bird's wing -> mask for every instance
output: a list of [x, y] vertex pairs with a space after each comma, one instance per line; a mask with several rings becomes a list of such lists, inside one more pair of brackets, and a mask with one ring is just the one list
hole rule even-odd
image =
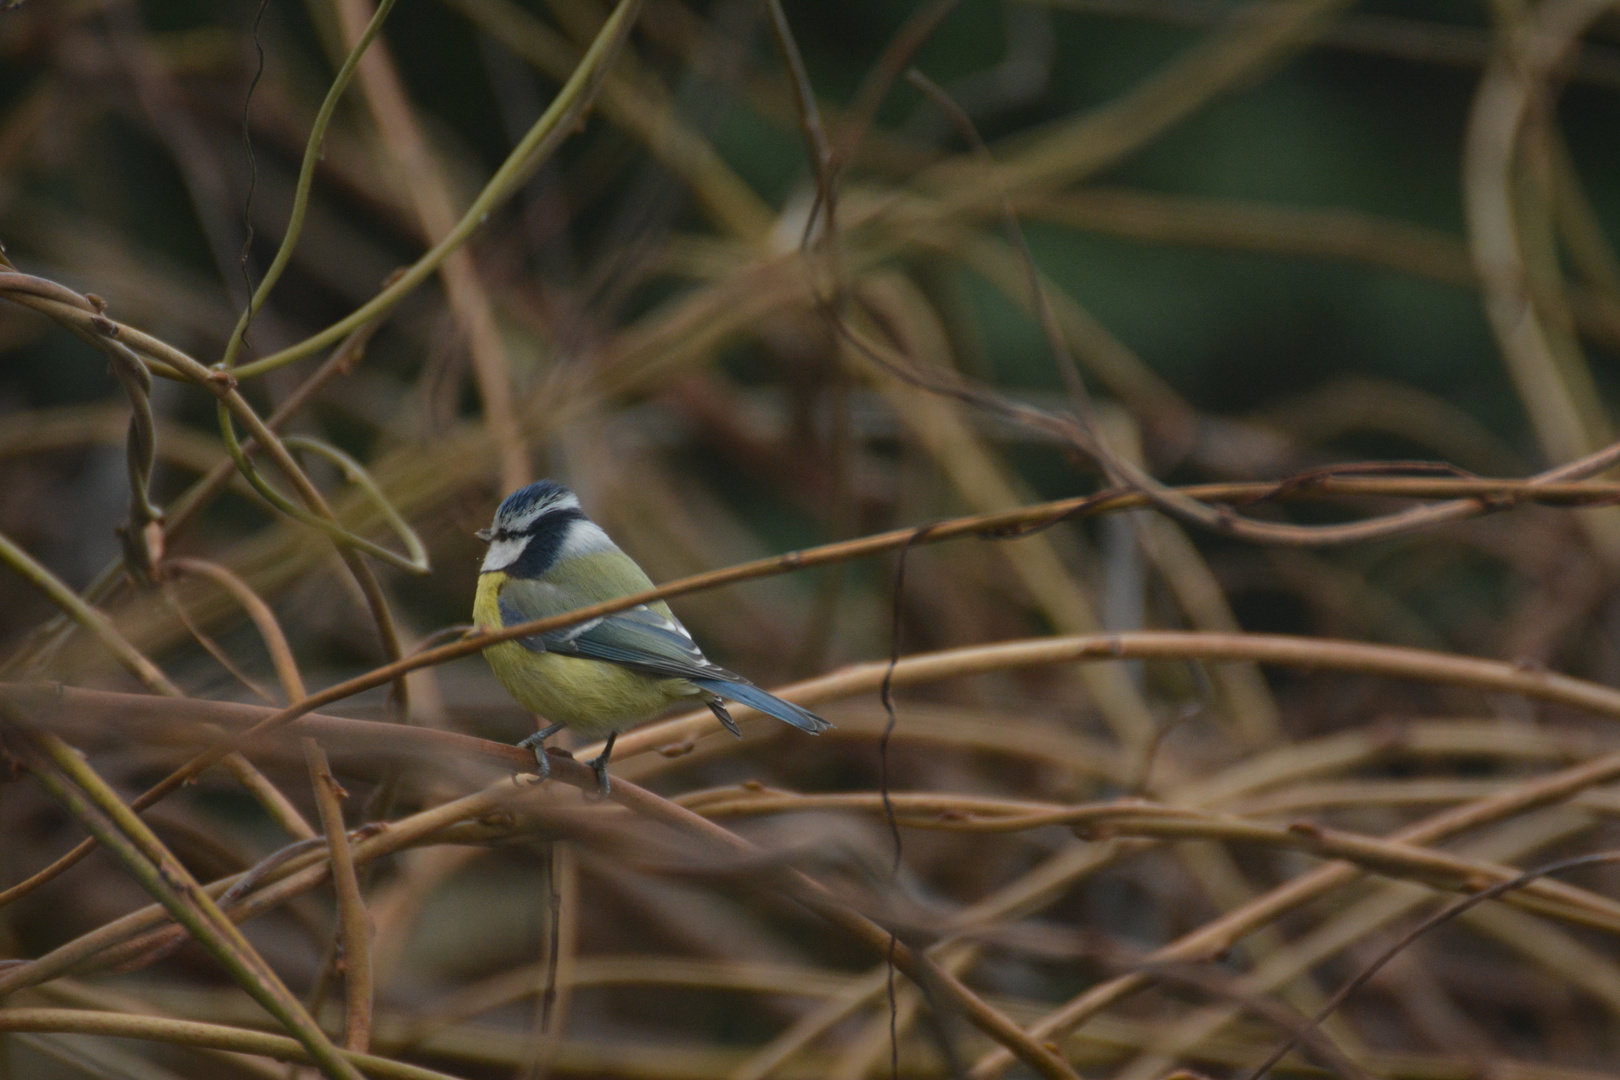
[[[645, 605], [534, 637], [518, 639], [526, 649], [617, 664], [656, 677], [689, 679], [705, 692], [735, 700], [813, 734], [833, 726], [823, 718], [755, 687], [747, 680], [708, 661], [685, 628], [662, 603], [650, 606]], [[567, 580], [509, 579], [501, 585], [497, 598], [503, 626], [573, 611], [609, 598], [588, 587], [577, 587]], [[723, 706], [715, 712], [729, 728], [735, 728]]]
[[[647, 674], [670, 678], [700, 678], [735, 682], [740, 677], [708, 661], [687, 631], [676, 618], [645, 605], [519, 641], [528, 649], [618, 664]], [[567, 586], [544, 581], [512, 579], [503, 584], [497, 597], [503, 624], [509, 625], [562, 613], [600, 602], [604, 598], [582, 595]]]

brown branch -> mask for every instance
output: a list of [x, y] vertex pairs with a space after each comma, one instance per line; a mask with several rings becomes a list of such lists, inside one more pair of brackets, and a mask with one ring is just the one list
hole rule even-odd
[[333, 775], [327, 756], [315, 738], [305, 735], [301, 740], [327, 844], [337, 898], [342, 950], [342, 968], [346, 995], [344, 1049], [363, 1053], [369, 1049], [374, 990], [371, 957], [371, 924], [364, 902], [343, 818], [341, 798], [347, 794]]
[[235, 981], [287, 1029], [334, 1080], [363, 1080], [354, 1066], [338, 1055], [337, 1050], [272, 969], [150, 829], [67, 745], [51, 734], [9, 725], [15, 748], [23, 753], [30, 772], [90, 830], [103, 845], [109, 848], [152, 895], [219, 961]]
[[[0, 1032], [46, 1032], [121, 1037], [265, 1056], [284, 1061], [311, 1064], [317, 1060], [295, 1039], [238, 1027], [161, 1017], [83, 1009], [37, 1008], [0, 1008]], [[362, 1068], [367, 1075], [385, 1080], [459, 1080], [449, 1074], [373, 1055], [339, 1051], [347, 1069]]]

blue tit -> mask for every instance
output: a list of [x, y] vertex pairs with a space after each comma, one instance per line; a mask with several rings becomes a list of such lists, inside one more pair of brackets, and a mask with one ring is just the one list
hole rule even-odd
[[[734, 736], [742, 734], [722, 701], [740, 702], [814, 735], [832, 726], [823, 718], [763, 691], [744, 678], [710, 662], [665, 603], [660, 601], [536, 636], [499, 643], [482, 650], [498, 680], [523, 707], [552, 723], [518, 744], [534, 751], [542, 778], [550, 774], [543, 740], [565, 727], [607, 741], [602, 754], [590, 762], [604, 796], [611, 790], [606, 768], [617, 734], [678, 704], [703, 702]], [[512, 493], [499, 505], [492, 527], [477, 534], [490, 544], [482, 565], [474, 606], [474, 621], [481, 627], [499, 628], [556, 615], [654, 588], [646, 573], [582, 512], [577, 495], [559, 483], [544, 479]]]

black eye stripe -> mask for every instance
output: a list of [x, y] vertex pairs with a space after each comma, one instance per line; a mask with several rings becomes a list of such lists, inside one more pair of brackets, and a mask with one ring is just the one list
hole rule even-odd
[[528, 538], [520, 555], [506, 569], [514, 577], [539, 577], [553, 565], [572, 522], [586, 520], [586, 516], [579, 509], [565, 508], [540, 515], [521, 535]]

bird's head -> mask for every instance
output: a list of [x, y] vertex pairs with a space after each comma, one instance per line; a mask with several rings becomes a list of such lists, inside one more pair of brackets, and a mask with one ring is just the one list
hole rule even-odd
[[513, 492], [504, 499], [497, 510], [491, 527], [475, 534], [490, 544], [481, 572], [504, 570], [517, 576], [538, 577], [554, 562], [578, 523], [589, 524], [576, 495], [566, 487], [552, 480], [541, 480]]

